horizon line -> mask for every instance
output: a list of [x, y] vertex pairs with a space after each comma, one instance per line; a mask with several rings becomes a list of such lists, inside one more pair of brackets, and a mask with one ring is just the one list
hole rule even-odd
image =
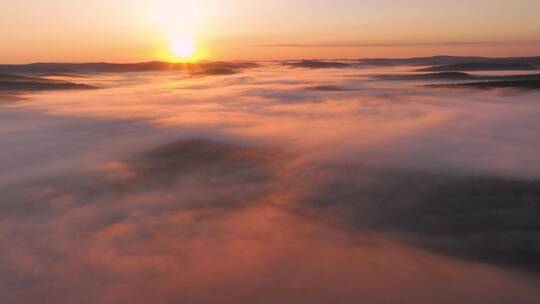
[[240, 59], [228, 60], [207, 60], [180, 62], [152, 59], [137, 61], [122, 62], [106, 61], [98, 60], [100, 61], [37, 61], [22, 63], [0, 63], [1, 66], [31, 65], [42, 64], [111, 64], [126, 65], [133, 64], [156, 63], [181, 64], [191, 65], [191, 64], [228, 62], [235, 63], [279, 62], [300, 61], [345, 61], [378, 60], [398, 60], [407, 59], [430, 58], [444, 57], [463, 58], [474, 58], [497, 59], [520, 58], [529, 58], [540, 57], [540, 53], [535, 55], [513, 56], [489, 56], [467, 55], [453, 55], [441, 54], [425, 56], [414, 56], [394, 57], [390, 56], [386, 57], [364, 57], [348, 58], [344, 57], [340, 58], [314, 58], [292, 59], [259, 60], [244, 60]]

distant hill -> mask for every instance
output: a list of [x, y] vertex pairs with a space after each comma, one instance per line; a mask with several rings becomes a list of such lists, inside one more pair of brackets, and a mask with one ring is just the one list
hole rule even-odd
[[0, 82], [33, 82], [48, 83], [55, 82], [54, 80], [46, 79], [47, 78], [34, 77], [22, 76], [18, 75], [6, 74], [1, 73], [3, 74], [0, 74]]
[[434, 56], [432, 57], [418, 57], [399, 59], [378, 58], [368, 59], [362, 59], [358, 60], [359, 63], [364, 65], [381, 66], [428, 66], [450, 64], [454, 64], [470, 62], [478, 62], [486, 60], [492, 60], [487, 58], [481, 57], [467, 57], [445, 56]]
[[435, 66], [427, 68], [420, 69], [417, 71], [426, 72], [442, 72], [465, 71], [527, 71], [536, 70], [537, 68], [532, 65], [527, 63], [511, 62], [468, 62], [470, 63], [465, 63], [445, 65]]
[[536, 79], [509, 80], [493, 81], [485, 81], [464, 83], [454, 84], [442, 84], [430, 85], [430, 87], [449, 88], [469, 88], [486, 89], [509, 88], [525, 90], [540, 90], [540, 78]]
[[433, 66], [452, 65], [474, 63], [491, 63], [495, 64], [499, 63], [518, 64], [525, 64], [530, 65], [536, 68], [540, 68], [540, 56], [536, 57], [503, 57], [499, 58], [481, 57], [468, 57], [454, 56], [433, 56], [431, 57], [418, 57], [399, 59], [376, 58], [372, 59], [361, 59], [357, 61], [359, 64], [371, 66]]
[[123, 64], [111, 63], [39, 63], [16, 65], [0, 65], [0, 73], [31, 75], [58, 74], [71, 74], [75, 75], [82, 74], [105, 73], [118, 73], [141, 72], [164, 71], [186, 71], [204, 75], [204, 71], [223, 71], [228, 69], [229, 73], [244, 69], [257, 67], [257, 63], [243, 62], [215, 62], [193, 63], [173, 63], [157, 61], [152, 62], [132, 63]]
[[461, 72], [438, 72], [436, 73], [426, 73], [404, 74], [386, 74], [376, 75], [372, 77], [377, 80], [390, 81], [409, 81], [432, 80], [456, 80], [473, 81], [471, 80], [480, 81], [512, 81], [535, 80], [540, 79], [540, 74], [527, 74], [495, 76], [489, 75], [477, 75]]
[[303, 68], [319, 69], [330, 68], [351, 68], [355, 66], [353, 65], [338, 61], [330, 61], [310, 60], [303, 60], [299, 61], [290, 61], [284, 62], [284, 65], [292, 67]]
[[474, 76], [472, 74], [470, 79], [475, 81], [466, 81], [458, 83], [434, 84], [428, 86], [428, 87], [451, 88], [469, 88], [486, 89], [507, 88], [511, 88], [525, 90], [540, 90], [540, 74], [525, 74], [521, 75], [493, 76]]
[[461, 85], [467, 87], [483, 88], [487, 89], [494, 88], [511, 88], [531, 90], [536, 90], [540, 89], [540, 79], [530, 79], [528, 80], [518, 80], [502, 81], [480, 82], [471, 83], [465, 84]]
[[439, 73], [435, 73], [413, 74], [386, 74], [373, 76], [374, 79], [383, 80], [387, 80], [391, 81], [396, 80], [396, 81], [403, 80], [457, 80], [470, 79], [475, 77], [467, 73], [459, 72], [441, 72]]
[[95, 87], [83, 84], [75, 83], [53, 80], [37, 77], [32, 77], [16, 75], [6, 74], [0, 74], [0, 92], [5, 91], [13, 92], [32, 91], [57, 90], [73, 90], [90, 89], [94, 89]]

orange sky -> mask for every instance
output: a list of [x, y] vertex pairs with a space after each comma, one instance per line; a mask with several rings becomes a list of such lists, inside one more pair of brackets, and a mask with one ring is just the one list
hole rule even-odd
[[3, 0], [0, 12], [0, 39], [2, 43], [0, 58], [1, 63], [16, 63], [40, 61], [115, 61], [119, 62], [161, 59], [174, 59], [170, 51], [172, 44], [185, 45], [188, 39], [197, 45], [196, 59], [219, 60], [258, 60], [312, 58], [400, 57], [439, 54], [505, 56], [540, 55], [540, 19], [536, 16], [540, 8], [540, 2], [535, 0], [479, 0], [475, 1], [457, 0], [428, 1], [424, 0], [399, 1], [393, 0], [366, 1], [350, 0], [275, 0], [270, 2], [261, 0], [201, 0], [197, 1], [175, 0], [146, 1], [142, 0], [93, 1], [73, 0], [44, 1], [39, 0]]

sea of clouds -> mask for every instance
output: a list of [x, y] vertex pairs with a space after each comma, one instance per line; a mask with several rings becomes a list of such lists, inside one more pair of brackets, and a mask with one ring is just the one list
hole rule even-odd
[[84, 81], [101, 89], [86, 91], [60, 91], [6, 96], [0, 105], [0, 291], [4, 303], [489, 303], [534, 303], [540, 301], [540, 165], [540, 104], [540, 93], [534, 91], [457, 89], [425, 87], [422, 81], [381, 81], [371, 77], [383, 73], [405, 73], [408, 68], [296, 68], [273, 61], [235, 74], [214, 76], [190, 75], [180, 72], [97, 74]]

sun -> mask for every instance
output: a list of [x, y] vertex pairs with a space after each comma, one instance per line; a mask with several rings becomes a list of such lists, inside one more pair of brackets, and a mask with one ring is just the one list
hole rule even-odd
[[194, 61], [201, 56], [199, 48], [199, 15], [196, 1], [188, 0], [161, 0], [160, 12], [158, 17], [160, 26], [163, 32], [167, 47], [163, 48], [162, 51], [169, 60], [185, 62], [188, 61]]
[[175, 37], [171, 39], [170, 44], [170, 49], [173, 54], [178, 57], [183, 59], [187, 59], [194, 56], [197, 50], [195, 41], [192, 37], [186, 36], [180, 37]]

